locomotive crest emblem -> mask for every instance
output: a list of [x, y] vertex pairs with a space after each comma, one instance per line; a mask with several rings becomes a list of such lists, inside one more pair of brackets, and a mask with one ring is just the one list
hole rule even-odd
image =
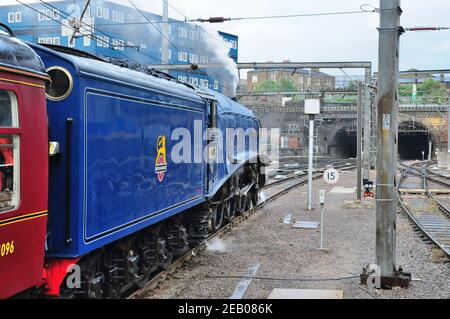
[[166, 171], [167, 171], [166, 148], [166, 136], [162, 135], [158, 137], [157, 144], [157, 154], [155, 168], [155, 172], [157, 175], [158, 181], [161, 182], [164, 180], [164, 176]]

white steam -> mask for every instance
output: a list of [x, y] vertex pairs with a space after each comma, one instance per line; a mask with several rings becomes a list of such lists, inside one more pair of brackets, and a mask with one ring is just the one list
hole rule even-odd
[[222, 239], [215, 237], [217, 238], [214, 238], [210, 241], [206, 241], [205, 246], [206, 244], [206, 250], [212, 252], [225, 252], [228, 250], [226, 245], [224, 241]]
[[217, 31], [200, 25], [199, 30], [203, 29], [206, 34], [204, 43], [205, 49], [215, 60], [216, 64], [221, 65], [218, 67], [209, 68], [207, 72], [209, 76], [217, 79], [222, 85], [224, 89], [224, 94], [230, 97], [234, 97], [236, 94], [236, 90], [239, 83], [239, 78], [237, 66], [234, 60], [229, 57], [229, 48], [222, 39], [221, 35]]
[[[203, 24], [197, 24], [180, 22], [172, 24], [171, 48], [174, 49], [172, 43], [181, 51], [187, 52], [189, 57], [190, 53], [197, 55], [197, 61], [192, 61], [199, 64], [203, 64], [199, 57], [208, 57], [208, 64], [215, 64], [217, 67], [211, 67], [206, 70], [198, 70], [205, 72], [208, 76], [217, 80], [222, 88], [225, 95], [229, 97], [234, 97], [239, 83], [239, 78], [237, 66], [233, 59], [229, 57], [230, 48], [218, 31], [210, 28]], [[118, 27], [103, 28], [100, 24], [107, 24], [112, 22], [105, 22], [101, 19], [97, 18], [97, 7], [109, 8], [109, 19], [112, 19], [112, 11], [110, 2], [132, 8], [133, 15], [126, 13], [124, 17], [125, 22], [129, 21], [146, 22], [141, 16], [127, 0], [91, 0], [89, 11], [90, 15], [94, 17], [95, 27], [113, 34], [115, 31], [115, 37], [123, 41], [126, 46], [137, 48], [137, 50], [129, 49], [124, 52], [129, 58], [141, 62], [149, 58], [141, 52], [137, 52], [142, 45], [146, 45], [146, 48], [160, 48], [162, 44], [161, 31], [161, 24], [156, 21], [156, 23], [145, 25], [140, 24], [135, 25], [129, 24], [122, 28]], [[133, 0], [134, 5], [144, 12], [150, 12], [161, 17], [162, 11], [162, 2], [155, 2], [144, 0]], [[84, 6], [83, 1], [74, 4], [69, 3], [71, 14], [78, 19]], [[187, 38], [188, 42], [184, 46], [176, 37], [179, 27], [184, 27], [188, 29], [188, 33]], [[205, 35], [203, 36], [198, 36], [194, 39], [191, 38], [190, 30], [194, 30]], [[136, 33], [142, 36], [135, 43], [129, 40], [135, 38]], [[155, 56], [158, 60], [161, 54], [160, 49]], [[170, 8], [169, 14], [174, 14], [172, 8]], [[152, 61], [151, 63], [159, 64], [159, 61]], [[173, 51], [171, 55], [176, 55], [177, 51]], [[214, 86], [211, 82], [210, 87]]]

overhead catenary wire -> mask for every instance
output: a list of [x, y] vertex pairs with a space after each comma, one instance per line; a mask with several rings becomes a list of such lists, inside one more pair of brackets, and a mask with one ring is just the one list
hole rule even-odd
[[314, 13], [304, 14], [278, 15], [266, 16], [237, 17], [227, 17], [229, 18], [221, 17], [211, 17], [206, 19], [202, 18], [197, 19], [193, 20], [188, 20], [188, 22], [195, 22], [193, 21], [204, 23], [204, 22], [215, 23], [220, 23], [232, 21], [253, 20], [281, 19], [287, 19], [303, 17], [331, 16], [339, 15], [362, 14], [369, 13], [373, 11], [357, 10], [359, 11], [353, 11], [331, 12]]
[[158, 31], [158, 33], [160, 33], [162, 37], [166, 39], [177, 51], [180, 51], [178, 47], [166, 36], [164, 34], [161, 30], [159, 30], [153, 22], [151, 22], [149, 18], [136, 6], [132, 0], [128, 0], [131, 5], [137, 10], [142, 17]]
[[[167, 0], [161, 0], [174, 10], [185, 18], [185, 21], [183, 22], [195, 22], [196, 20], [191, 19], [188, 17], [182, 12], [174, 6], [170, 4]], [[218, 42], [223, 46], [228, 49], [230, 48], [221, 40], [216, 37], [203, 27], [201, 25], [197, 25], [197, 26], [212, 38], [216, 40]], [[238, 53], [238, 56], [243, 58], [243, 59], [247, 61], [251, 61], [251, 60], [245, 57]]]
[[[63, 23], [60, 21], [55, 19], [51, 16], [50, 16], [45, 13], [40, 13], [39, 10], [36, 9], [26, 4], [19, 0], [17, 0], [15, 1], [30, 9], [38, 13], [39, 13], [48, 18], [65, 27], [70, 28], [71, 28], [71, 26]], [[93, 35], [89, 36], [94, 39], [98, 42], [102, 42], [103, 43], [108, 44], [108, 48], [109, 48], [114, 51], [131, 60], [134, 60], [127, 56], [126, 54], [114, 49], [115, 48], [109, 47], [109, 42], [105, 41], [103, 38]], [[81, 27], [80, 29], [86, 30], [86, 29]]]
[[[198, 25], [195, 25], [204, 31], [207, 34], [217, 41], [228, 50], [229, 50], [229, 47], [225, 45], [225, 43], [221, 40], [214, 36], [204, 28], [202, 26]], [[188, 17], [182, 12], [174, 6], [170, 4], [167, 0], [162, 0], [162, 2], [163, 2], [180, 14], [185, 18], [185, 22], [190, 22]], [[222, 83], [223, 86], [231, 90], [232, 88], [224, 83]], [[240, 55], [238, 54], [238, 56], [242, 56]]]
[[[101, 37], [93, 35], [89, 36], [96, 41], [102, 43], [106, 45], [108, 45], [108, 48], [116, 52], [120, 55], [132, 61], [134, 61], [137, 63], [139, 62], [135, 60], [134, 60], [124, 53], [109, 46], [109, 43], [110, 42], [105, 40]], [[56, 22], [63, 26], [70, 28], [70, 26], [60, 22], [56, 20]], [[44, 16], [48, 17], [45, 13]], [[21, 1], [17, 0], [15, 1], [19, 2]], [[29, 8], [32, 9], [34, 8]], [[123, 46], [126, 47], [128, 46]]]
[[[124, 43], [119, 45], [137, 52], [142, 55], [146, 56], [164, 64], [172, 65], [163, 61], [159, 58], [142, 51], [133, 46]], [[140, 64], [140, 62], [130, 57], [124, 53], [116, 49], [107, 41], [102, 38], [95, 35], [90, 35], [90, 36], [103, 43], [108, 45], [108, 48], [120, 54], [128, 59]], [[80, 21], [81, 24], [80, 29], [87, 31], [93, 30], [104, 35], [111, 39], [116, 40], [113, 36], [86, 23], [82, 21]], [[50, 8], [57, 9], [61, 13], [67, 17], [71, 17], [71, 15], [43, 0], [38, 0], [43, 4]], [[34, 11], [39, 12], [38, 10], [32, 7], [25, 4], [19, 0], [15, 0], [25, 6], [26, 6]], [[55, 19], [49, 17], [54, 21], [58, 23], [67, 27], [71, 28], [70, 26], [66, 25]]]

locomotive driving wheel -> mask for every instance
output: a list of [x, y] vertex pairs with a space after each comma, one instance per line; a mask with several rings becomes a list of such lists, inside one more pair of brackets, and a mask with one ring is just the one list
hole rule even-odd
[[249, 211], [253, 209], [254, 207], [253, 203], [252, 194], [250, 191], [245, 198], [245, 211]]
[[233, 201], [232, 199], [227, 199], [229, 200], [224, 201], [224, 217], [226, 221], [231, 222], [234, 218], [235, 214], [235, 210], [234, 206]]
[[236, 198], [237, 208], [237, 213], [242, 214], [247, 210], [247, 200], [248, 196], [246, 195], [241, 195]]
[[250, 192], [250, 194], [249, 194], [251, 198], [252, 203], [254, 207], [258, 205], [258, 191], [254, 186]]
[[222, 202], [221, 204], [217, 205], [213, 205], [211, 208], [210, 226], [210, 230], [214, 232], [221, 228], [224, 216], [224, 206]]

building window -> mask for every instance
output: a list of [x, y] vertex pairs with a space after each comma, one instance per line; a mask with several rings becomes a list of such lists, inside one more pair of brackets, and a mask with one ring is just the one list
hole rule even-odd
[[179, 75], [178, 78], [179, 81], [183, 81], [183, 76]]
[[118, 19], [120, 23], [124, 23], [124, 14], [123, 12], [119, 12], [118, 15]]
[[53, 19], [58, 20], [59, 20], [60, 14], [58, 9], [53, 9]]
[[189, 61], [190, 63], [194, 63], [198, 64], [198, 55], [191, 53], [189, 57]]
[[112, 45], [113, 49], [123, 51], [124, 49], [124, 40], [119, 40], [113, 39], [112, 41]]
[[43, 37], [39, 38], [38, 39], [38, 43], [41, 44], [45, 44], [46, 43], [45, 38], [41, 38]]
[[52, 18], [52, 14], [53, 16], [52, 10], [48, 9], [45, 11], [46, 19], [47, 20], [51, 20]]
[[45, 14], [44, 10], [39, 10], [38, 15], [38, 20], [40, 21], [44, 21], [45, 19]]
[[68, 47], [75, 47], [76, 43], [76, 38], [72, 38], [74, 39], [71, 41], [71, 37], [68, 37]]
[[[20, 153], [19, 139], [18, 135], [5, 132], [6, 133], [0, 135], [0, 212], [4, 212], [16, 208], [19, 201], [20, 189], [19, 157]], [[4, 90], [0, 90], [0, 126], [4, 129], [19, 127], [18, 118], [18, 112], [17, 99], [14, 93]]]
[[86, 46], [90, 46], [91, 44], [91, 40], [90, 36], [84, 36], [83, 39], [83, 45]]
[[109, 46], [109, 38], [108, 36], [104, 36], [103, 39], [103, 47], [108, 48]]
[[181, 38], [187, 38], [188, 30], [186, 28], [180, 27], [178, 29], [178, 36]]
[[203, 87], [208, 88], [209, 86], [209, 81], [207, 80], [203, 80], [202, 83], [203, 81], [202, 85], [203, 83]]
[[16, 12], [15, 15], [15, 22], [22, 22], [22, 12]]
[[46, 40], [46, 42], [44, 43], [49, 44], [53, 44], [53, 38], [51, 37], [47, 37]]
[[15, 13], [13, 12], [9, 12], [8, 15], [8, 23], [14, 23], [15, 21]]
[[219, 89], [219, 83], [216, 79], [216, 81], [214, 81], [214, 89], [217, 90]]
[[105, 20], [109, 19], [109, 9], [107, 8], [103, 8], [103, 19], [107, 19]]
[[169, 60], [172, 59], [172, 51], [170, 48], [168, 51], [168, 58]]
[[56, 45], [60, 45], [60, 38], [58, 37], [54, 37], [53, 40], [53, 44]]
[[194, 77], [190, 77], [189, 79], [189, 83], [193, 84], [194, 85], [198, 86], [199, 83], [199, 79]]
[[114, 10], [112, 10], [112, 20], [116, 22], [118, 21], [118, 12]]
[[253, 75], [252, 78], [252, 83], [258, 83], [258, 76], [257, 75]]
[[178, 56], [178, 60], [181, 62], [187, 62], [187, 53], [182, 51], [179, 51]]
[[97, 16], [98, 18], [102, 18], [103, 17], [102, 12], [102, 7], [97, 7]]

